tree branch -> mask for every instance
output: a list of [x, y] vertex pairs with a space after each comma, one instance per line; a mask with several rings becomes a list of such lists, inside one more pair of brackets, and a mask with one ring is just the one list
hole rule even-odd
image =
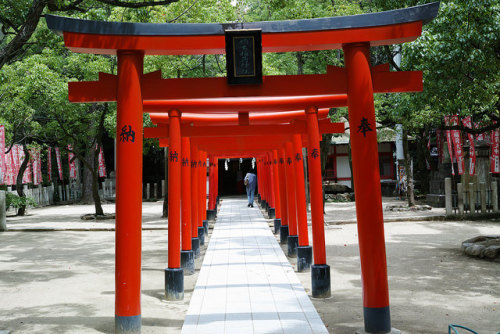
[[32, 5], [29, 10], [25, 21], [19, 31], [13, 39], [4, 47], [0, 51], [0, 69], [7, 63], [11, 61], [18, 56], [20, 50], [23, 46], [30, 38], [37, 26], [40, 18], [48, 0], [34, 0]]

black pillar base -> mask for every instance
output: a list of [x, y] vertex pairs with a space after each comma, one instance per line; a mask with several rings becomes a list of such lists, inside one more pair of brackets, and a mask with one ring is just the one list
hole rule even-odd
[[396, 329], [391, 328], [390, 310], [389, 306], [377, 308], [367, 307], [363, 307], [364, 313], [364, 329], [361, 333], [378, 333], [393, 334], [400, 333], [400, 331]]
[[216, 217], [216, 209], [212, 210], [207, 210], [207, 220], [211, 221], [215, 221]]
[[312, 291], [312, 297], [319, 298], [327, 298], [331, 296], [330, 265], [311, 265]]
[[184, 276], [182, 268], [166, 268], [165, 271], [165, 292], [166, 300], [172, 301], [179, 300], [183, 300], [184, 296]]
[[297, 271], [300, 272], [304, 272], [310, 270], [312, 262], [312, 246], [298, 246], [297, 249]]
[[287, 239], [288, 249], [288, 256], [293, 258], [298, 256], [297, 255], [298, 239], [298, 235], [289, 235]]
[[265, 210], [266, 210], [266, 206], [267, 202], [263, 199], [262, 199], [260, 204], [261, 204], [262, 209]]
[[195, 272], [195, 263], [194, 259], [195, 259], [193, 250], [181, 250], [181, 266], [184, 270], [184, 275], [193, 275]]
[[121, 316], [115, 315], [115, 334], [141, 334], [141, 315], [131, 316]]
[[269, 219], [274, 219], [275, 217], [275, 208], [269, 208], [269, 209], [268, 213]]
[[257, 199], [259, 204], [261, 204], [261, 195], [259, 194], [257, 194]]
[[205, 243], [205, 228], [202, 226], [198, 226], [198, 237], [200, 241], [200, 245], [204, 245]]
[[281, 224], [281, 220], [279, 217], [278, 219], [274, 219], [274, 234], [277, 234], [280, 230]]
[[287, 243], [287, 239], [289, 234], [289, 229], [288, 225], [281, 225], [280, 230], [280, 244], [285, 244]]
[[217, 196], [216, 199], [217, 206], [218, 205], [220, 204], [220, 196]]
[[208, 236], [208, 220], [203, 220], [203, 224], [204, 230], [205, 235]]
[[192, 248], [194, 255], [195, 258], [198, 258], [200, 255], [200, 242], [199, 238], [192, 238]]

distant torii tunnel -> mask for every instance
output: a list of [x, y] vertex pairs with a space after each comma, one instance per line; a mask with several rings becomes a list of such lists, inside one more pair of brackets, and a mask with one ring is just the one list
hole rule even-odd
[[[165, 271], [167, 299], [183, 299], [183, 279], [182, 256], [187, 274], [204, 232], [203, 222], [206, 218], [206, 159], [209, 158], [209, 215], [214, 215], [217, 191], [217, 158], [234, 157], [256, 157], [260, 195], [280, 220], [281, 240], [289, 239], [289, 254], [298, 253], [301, 271], [309, 266], [312, 251], [314, 262], [311, 266], [313, 296], [325, 297], [330, 295], [330, 268], [326, 263], [321, 172], [319, 153], [320, 133], [343, 132], [342, 127], [324, 121], [326, 108], [348, 105], [350, 133], [362, 278], [365, 333], [390, 333], [391, 329], [375, 116], [373, 93], [413, 92], [422, 91], [422, 72], [389, 72], [389, 65], [370, 66], [370, 47], [408, 42], [420, 37], [423, 25], [437, 16], [439, 2], [399, 10], [351, 16], [288, 21], [220, 24], [165, 24], [98, 22], [45, 15], [49, 28], [63, 35], [66, 47], [75, 52], [118, 55], [118, 75], [100, 73], [98, 82], [69, 82], [69, 99], [73, 102], [117, 102], [116, 232], [115, 333], [139, 333], [141, 329], [141, 251], [143, 112], [148, 112], [158, 127], [144, 131], [146, 136], [160, 138], [161, 145], [170, 147], [169, 170], [168, 267]], [[256, 84], [231, 85], [226, 78], [161, 79], [161, 72], [143, 73], [143, 55], [197, 55], [226, 53], [225, 37], [235, 30], [259, 30], [262, 52], [290, 52], [335, 49], [344, 49], [345, 68], [328, 66], [325, 74], [265, 76]], [[303, 146], [307, 148], [308, 169], [310, 184], [313, 251], [309, 244], [305, 203], [304, 171], [298, 158]]]

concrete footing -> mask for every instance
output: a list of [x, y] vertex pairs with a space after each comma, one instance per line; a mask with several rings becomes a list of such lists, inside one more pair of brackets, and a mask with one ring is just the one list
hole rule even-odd
[[278, 219], [274, 219], [274, 234], [277, 234], [280, 230], [281, 224], [281, 220], [279, 217]]
[[280, 244], [287, 244], [287, 240], [289, 233], [289, 229], [288, 225], [281, 225], [280, 230]]
[[325, 264], [325, 265], [311, 265], [311, 271], [312, 297], [317, 298], [327, 298], [331, 296], [331, 289], [330, 270], [330, 266]]
[[211, 221], [215, 221], [216, 217], [216, 209], [212, 210], [207, 210], [207, 220]]
[[275, 217], [275, 208], [269, 208], [268, 213], [269, 220], [270, 219], [274, 219]]
[[192, 238], [192, 248], [194, 255], [195, 258], [198, 258], [200, 255], [200, 242], [199, 238]]
[[200, 245], [204, 245], [205, 243], [205, 228], [202, 226], [198, 226], [198, 238], [200, 242]]
[[166, 300], [172, 301], [179, 300], [183, 300], [184, 296], [184, 276], [182, 268], [166, 268], [165, 271], [165, 294]]
[[298, 246], [297, 249], [297, 271], [300, 272], [305, 272], [309, 270], [310, 270], [312, 262], [312, 246]]
[[203, 220], [203, 225], [205, 236], [208, 236], [208, 220]]
[[[141, 333], [141, 315], [131, 316], [121, 316], [115, 315], [115, 334], [137, 334]], [[5, 332], [8, 334], [9, 332]]]
[[181, 266], [184, 270], [184, 275], [193, 275], [195, 272], [195, 258], [193, 250], [181, 250]]
[[298, 235], [289, 235], [287, 238], [288, 252], [288, 256], [292, 258], [298, 257], [297, 256], [298, 239]]

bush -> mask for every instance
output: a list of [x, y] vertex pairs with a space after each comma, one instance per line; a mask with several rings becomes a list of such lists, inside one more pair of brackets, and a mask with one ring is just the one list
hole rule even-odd
[[12, 207], [17, 209], [23, 206], [36, 206], [36, 203], [32, 197], [19, 197], [18, 195], [8, 192], [6, 194], [6, 210], [8, 210], [12, 205]]

